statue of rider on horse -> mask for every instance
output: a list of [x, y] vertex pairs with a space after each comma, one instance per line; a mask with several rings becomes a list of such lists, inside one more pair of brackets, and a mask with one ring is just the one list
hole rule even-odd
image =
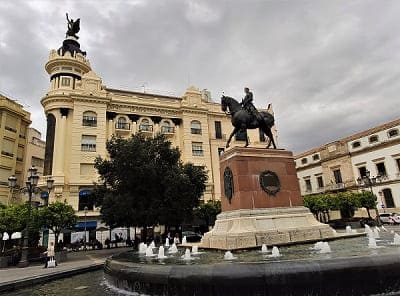
[[[231, 121], [234, 128], [227, 142], [226, 147], [229, 147], [230, 142], [233, 136], [240, 131], [245, 131], [248, 129], [254, 129], [259, 128], [261, 132], [265, 134], [269, 139], [267, 149], [272, 143], [274, 150], [276, 147], [271, 129], [274, 124], [274, 119], [273, 115], [268, 112], [263, 111], [259, 112], [252, 103], [253, 99], [253, 95], [250, 91], [248, 87], [244, 87], [245, 95], [241, 103], [230, 97], [222, 96], [221, 101], [221, 106], [223, 111], [226, 112], [229, 108], [229, 112], [228, 114], [232, 116]], [[248, 141], [246, 137], [246, 147], [249, 145]]]

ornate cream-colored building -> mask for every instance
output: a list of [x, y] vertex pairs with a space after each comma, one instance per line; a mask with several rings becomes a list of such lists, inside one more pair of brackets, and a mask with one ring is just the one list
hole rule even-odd
[[8, 177], [15, 175], [18, 187], [24, 186], [25, 175], [24, 164], [26, 157], [27, 137], [28, 127], [31, 122], [30, 119], [30, 113], [24, 110], [23, 106], [8, 98], [0, 94], [0, 135], [1, 143], [0, 166], [0, 203], [6, 204], [18, 202], [19, 195], [12, 195], [9, 187], [8, 186]]
[[[206, 166], [209, 178], [203, 200], [219, 199], [221, 195], [219, 164], [219, 154], [224, 151], [227, 137], [233, 129], [229, 118], [221, 109], [220, 104], [212, 102], [208, 91], [201, 91], [194, 87], [189, 87], [181, 97], [170, 96], [114, 89], [106, 87], [99, 76], [92, 70], [85, 53], [80, 50], [80, 46], [74, 37], [69, 36], [59, 50], [52, 50], [45, 68], [50, 77], [50, 89], [41, 100], [47, 119], [46, 154], [45, 152], [44, 175], [50, 175], [55, 179], [54, 190], [50, 196], [50, 201], [66, 201], [74, 207], [82, 217], [85, 206], [89, 208], [88, 216], [98, 216], [98, 211], [90, 200], [90, 191], [98, 180], [98, 176], [94, 168], [94, 161], [96, 156], [107, 157], [106, 142], [113, 135], [128, 137], [133, 134], [140, 133], [151, 136], [161, 132], [169, 139], [174, 147], [180, 147], [182, 161]], [[265, 146], [264, 139], [256, 129], [248, 132], [251, 145], [260, 145]], [[233, 141], [232, 145], [244, 145], [242, 141]]]
[[[372, 190], [378, 198], [378, 204], [380, 211], [393, 210], [400, 207], [400, 119], [387, 123], [338, 140], [310, 150], [295, 156], [296, 167], [301, 189], [302, 195], [348, 190], [364, 189]], [[372, 182], [371, 187], [367, 186], [362, 180], [369, 173]]]

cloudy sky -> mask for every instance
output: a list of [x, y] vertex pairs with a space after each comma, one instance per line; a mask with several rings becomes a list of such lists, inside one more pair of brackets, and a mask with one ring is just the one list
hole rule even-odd
[[80, 43], [91, 63], [92, 69], [100, 76], [107, 87], [140, 91], [145, 87], [146, 91], [181, 96], [189, 85], [210, 90], [214, 100], [218, 102], [222, 93], [238, 98], [243, 98], [243, 87], [248, 86], [254, 93], [255, 105], [261, 108], [272, 102], [275, 111], [280, 147], [298, 153], [386, 122], [399, 118], [400, 70], [400, 1], [362, 0], [358, 1], [306, 0], [278, 1], [162, 0], [156, 1], [134, 0], [51, 1], [39, 0], [34, 1], [0, 0], [0, 92], [24, 105], [31, 114], [32, 126], [45, 133], [45, 117], [39, 101], [49, 88], [49, 78], [44, 68], [50, 50], [61, 46], [67, 28], [65, 13], [74, 19], [81, 18]]

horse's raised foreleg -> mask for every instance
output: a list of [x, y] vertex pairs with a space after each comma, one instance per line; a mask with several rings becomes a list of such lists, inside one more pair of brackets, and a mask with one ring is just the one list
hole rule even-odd
[[230, 135], [226, 144], [226, 148], [228, 148], [232, 138], [238, 131], [239, 129], [235, 127], [231, 134]]

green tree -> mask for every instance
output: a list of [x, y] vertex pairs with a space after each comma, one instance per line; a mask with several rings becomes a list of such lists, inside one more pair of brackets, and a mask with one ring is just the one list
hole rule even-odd
[[198, 218], [203, 219], [205, 223], [207, 228], [208, 229], [211, 224], [215, 222], [216, 217], [221, 211], [221, 201], [219, 201], [209, 200], [209, 201], [203, 204], [202, 204], [195, 209], [195, 214]]
[[26, 225], [27, 206], [24, 204], [19, 205], [10, 205], [4, 208], [0, 212], [0, 228], [4, 229], [4, 231], [8, 234], [9, 238], [8, 242], [10, 242], [11, 236], [14, 232], [21, 232], [25, 229]]
[[170, 225], [177, 225], [193, 214], [193, 209], [198, 205], [199, 200], [205, 189], [205, 184], [207, 177], [204, 167], [198, 167], [191, 164], [182, 164], [180, 160], [180, 151], [176, 148], [171, 148], [171, 143], [162, 135], [158, 135], [153, 138], [145, 137], [140, 134], [136, 134], [128, 139], [123, 139], [119, 137], [113, 137], [106, 145], [109, 156], [106, 160], [99, 157], [95, 160], [95, 166], [105, 186], [96, 190], [97, 199], [102, 202], [101, 207], [102, 219], [109, 225], [130, 227], [134, 226], [143, 227], [145, 232], [147, 227], [159, 224]]
[[45, 206], [40, 212], [40, 216], [41, 226], [46, 227], [51, 230], [52, 230], [55, 236], [55, 249], [58, 249], [58, 238], [62, 230], [66, 229], [66, 228], [74, 226], [77, 222], [77, 218], [74, 210], [72, 206], [65, 203], [59, 202], [49, 204], [46, 208]]
[[377, 201], [377, 197], [372, 193], [368, 191], [362, 191], [364, 192], [355, 193], [358, 199], [359, 199], [360, 207], [362, 207], [366, 208], [368, 215], [368, 216], [371, 220], [372, 218], [370, 214], [370, 210], [376, 208]]

